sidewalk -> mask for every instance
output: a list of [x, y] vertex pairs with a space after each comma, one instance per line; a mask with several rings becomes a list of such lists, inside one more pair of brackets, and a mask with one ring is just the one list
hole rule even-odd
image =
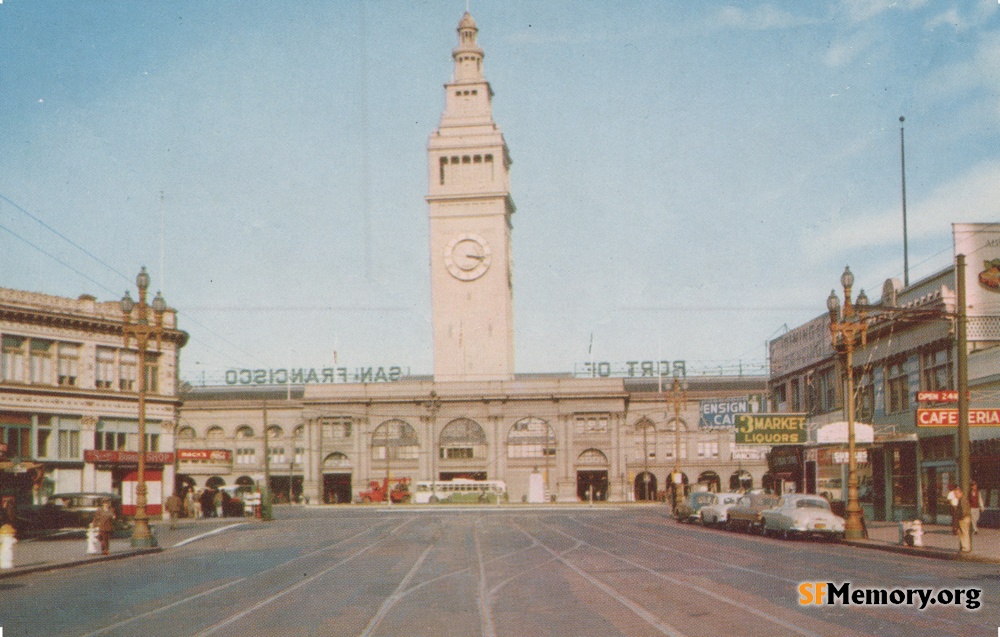
[[901, 545], [899, 539], [899, 523], [891, 522], [874, 522], [867, 522], [868, 538], [863, 540], [850, 540], [843, 543], [855, 546], [931, 558], [991, 563], [1000, 563], [1000, 529], [982, 528], [972, 536], [972, 552], [964, 554], [958, 552], [959, 545], [957, 536], [953, 535], [949, 525], [924, 524], [923, 547], [913, 547]]
[[0, 579], [14, 577], [29, 573], [59, 569], [91, 563], [119, 559], [160, 552], [181, 542], [234, 525], [242, 524], [251, 525], [259, 522], [252, 518], [207, 518], [195, 520], [185, 519], [178, 521], [176, 529], [170, 529], [170, 523], [159, 520], [151, 521], [151, 530], [158, 544], [155, 548], [132, 548], [129, 536], [113, 538], [110, 544], [110, 555], [87, 555], [86, 550], [86, 538], [83, 530], [55, 539], [30, 539], [17, 542], [14, 546], [14, 568], [0, 570]]

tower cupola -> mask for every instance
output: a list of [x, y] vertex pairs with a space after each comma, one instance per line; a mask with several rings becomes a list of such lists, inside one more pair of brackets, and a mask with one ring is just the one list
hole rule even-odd
[[478, 29], [474, 19], [467, 11], [460, 21], [457, 29], [459, 36], [459, 46], [453, 50], [453, 58], [455, 62], [455, 81], [483, 81], [482, 64], [484, 53], [477, 43], [477, 37]]

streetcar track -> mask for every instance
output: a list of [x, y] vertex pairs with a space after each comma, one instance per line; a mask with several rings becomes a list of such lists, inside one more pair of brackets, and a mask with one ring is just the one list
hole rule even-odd
[[[195, 600], [221, 591], [245, 581], [251, 577], [257, 577], [276, 570], [298, 561], [335, 548], [360, 536], [378, 530], [378, 526], [374, 528], [367, 528], [331, 544], [298, 556], [276, 565], [266, 570], [255, 573], [251, 576], [241, 578], [234, 581], [145, 612], [121, 621], [102, 627], [80, 637], [94, 637], [129, 624]], [[390, 535], [402, 525], [393, 530]]]
[[571, 552], [584, 543], [578, 541], [578, 544], [561, 555], [515, 522], [514, 527], [538, 543], [541, 547], [552, 555], [554, 559], [581, 577], [590, 584], [621, 604], [662, 634], [672, 637], [686, 637], [684, 633], [663, 621], [648, 609], [624, 596], [612, 587], [594, 577], [564, 557], [565, 553]]
[[820, 637], [820, 634], [801, 627], [749, 606], [739, 601], [689, 582], [674, 578], [634, 561], [597, 546], [543, 522], [539, 521], [541, 525], [559, 534], [576, 541], [594, 550], [666, 581], [674, 585], [687, 588], [750, 613], [766, 620], [784, 627], [797, 633], [814, 637]]
[[[386, 536], [370, 543], [315, 574], [283, 589], [276, 593], [254, 604], [246, 609], [212, 625], [198, 633], [193, 637], [206, 637], [217, 632], [222, 629], [312, 582], [358, 557], [384, 541], [413, 520], [406, 520], [390, 531]], [[361, 535], [367, 531], [363, 531], [354, 536]], [[314, 552], [319, 553], [322, 549]]]
[[[631, 564], [640, 569], [666, 580], [695, 589], [704, 594], [714, 597], [719, 597], [719, 595], [690, 583], [679, 581], [675, 582], [668, 576], [648, 568], [609, 551], [588, 543], [592, 547], [599, 551]], [[735, 569], [765, 575], [797, 586], [800, 580], [790, 580], [750, 569], [733, 565], [719, 560], [715, 560], [690, 553], [682, 553], [689, 558], [695, 558], [719, 564], [728, 569]], [[915, 613], [924, 621], [928, 620], [949, 626], [959, 624], [944, 617], [928, 616], [918, 609], [910, 608], [908, 612]], [[639, 538], [632, 537], [632, 540], [649, 545], [659, 550], [671, 551], [681, 553], [664, 545]], [[582, 526], [586, 526], [606, 535], [611, 534], [611, 532], [589, 524], [582, 522], [574, 517], [567, 516], [567, 519]], [[540, 522], [543, 526], [547, 526], [556, 532], [571, 538], [576, 537], [559, 529]], [[748, 555], [755, 555], [739, 549], [730, 549], [733, 553]], [[754, 609], [748, 607], [746, 610], [755, 614], [760, 613]], [[883, 618], [884, 614], [874, 615], [869, 612], [869, 616]], [[845, 574], [854, 575], [852, 571], [844, 571]], [[896, 562], [886, 562], [896, 566]], [[983, 627], [991, 627], [984, 624]]]
[[406, 586], [419, 569], [435, 545], [431, 543], [423, 552], [390, 596], [384, 601], [379, 610], [370, 621], [365, 630], [361, 633], [359, 637], [368, 637], [372, 634], [374, 630], [389, 611], [406, 593]]

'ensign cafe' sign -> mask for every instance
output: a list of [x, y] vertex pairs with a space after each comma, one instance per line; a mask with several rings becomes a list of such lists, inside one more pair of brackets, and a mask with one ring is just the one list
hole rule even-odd
[[807, 439], [806, 422], [807, 414], [740, 414], [736, 416], [735, 444], [761, 444], [765, 445], [796, 444], [806, 443]]

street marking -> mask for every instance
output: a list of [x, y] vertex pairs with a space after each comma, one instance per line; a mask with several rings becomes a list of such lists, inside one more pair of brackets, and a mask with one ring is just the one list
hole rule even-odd
[[360, 637], [368, 637], [377, 626], [390, 609], [405, 593], [405, 588], [434, 547], [434, 545], [430, 545], [424, 551], [416, 562], [392, 594], [383, 603], [379, 610], [362, 633]]
[[576, 540], [593, 549], [671, 583], [678, 586], [686, 587], [755, 615], [801, 634], [813, 637], [820, 637], [819, 634], [800, 627], [735, 600], [697, 585], [673, 578], [650, 568], [582, 540], [555, 527], [542, 523], [542, 525], [568, 538]]
[[[114, 629], [156, 614], [194, 600], [214, 593], [239, 583], [247, 579], [245, 577], [186, 598], [173, 603], [147, 612], [99, 629], [81, 636], [82, 637], [94, 637]], [[2, 637], [2, 628], [0, 628], [0, 637]]]
[[[382, 541], [378, 540], [368, 545], [336, 563], [314, 575], [286, 588], [279, 592], [259, 602], [239, 613], [235, 614], [199, 633], [194, 637], [206, 637], [256, 611], [291, 593], [323, 576], [366, 552]], [[391, 530], [389, 535], [391, 535], [411, 521], [406, 521]]]
[[475, 545], [479, 571], [479, 582], [478, 587], [482, 633], [484, 637], [496, 637], [495, 627], [492, 618], [491, 608], [492, 602], [486, 584], [485, 565], [478, 530], [478, 520], [473, 524], [472, 531]]
[[172, 548], [177, 548], [212, 535], [214, 535], [230, 529], [245, 525], [243, 522], [229, 525], [212, 530], [192, 537], [177, 543], [172, 546]]
[[672, 626], [662, 621], [654, 614], [642, 606], [625, 597], [609, 586], [587, 573], [583, 570], [570, 562], [564, 557], [549, 547], [519, 526], [513, 525], [530, 538], [536, 540], [541, 547], [548, 552], [559, 562], [614, 599], [637, 615], [662, 634], [672, 637], [687, 637], [683, 633]]

